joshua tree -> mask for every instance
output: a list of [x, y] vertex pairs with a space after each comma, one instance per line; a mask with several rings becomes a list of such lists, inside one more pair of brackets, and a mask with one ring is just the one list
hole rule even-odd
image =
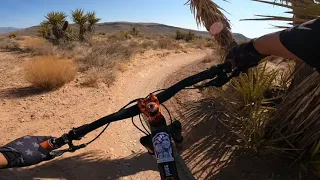
[[45, 17], [47, 20], [42, 23], [41, 26], [40, 30], [41, 32], [45, 32], [48, 31], [49, 27], [51, 27], [52, 35], [53, 35], [55, 40], [58, 40], [63, 38], [66, 37], [66, 33], [65, 32], [68, 27], [68, 23], [66, 20], [67, 15], [65, 13], [61, 12], [49, 12]]
[[77, 9], [71, 12], [72, 16], [74, 22], [79, 25], [79, 39], [80, 41], [84, 41], [86, 39], [85, 36], [87, 32], [92, 33], [94, 32], [94, 26], [98, 21], [99, 23], [100, 19], [96, 17], [96, 13], [95, 12], [91, 12], [85, 13], [83, 9]]

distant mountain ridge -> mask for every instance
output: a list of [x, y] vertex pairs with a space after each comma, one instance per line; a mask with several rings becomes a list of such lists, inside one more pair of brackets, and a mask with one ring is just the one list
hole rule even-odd
[[[96, 26], [96, 33], [115, 33], [121, 31], [125, 31], [129, 30], [132, 26], [135, 26], [139, 28], [139, 29], [142, 33], [151, 34], [173, 34], [178, 30], [185, 32], [191, 31], [197, 35], [200, 35], [205, 37], [209, 37], [211, 35], [206, 31], [200, 31], [187, 29], [163, 24], [155, 23], [132, 22], [105, 22], [103, 23], [98, 23]], [[39, 26], [34, 26], [21, 30], [17, 31], [17, 34], [22, 35], [37, 35], [37, 30]], [[246, 41], [250, 39], [239, 33], [233, 33], [234, 36], [237, 41]], [[71, 26], [75, 26], [74, 24]]]
[[8, 33], [13, 32], [19, 30], [19, 28], [9, 27], [0, 27], [0, 34]]

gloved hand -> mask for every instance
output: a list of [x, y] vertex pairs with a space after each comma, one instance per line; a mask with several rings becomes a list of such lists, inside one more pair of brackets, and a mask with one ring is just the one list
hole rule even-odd
[[247, 69], [258, 65], [259, 61], [268, 56], [269, 55], [263, 55], [258, 52], [253, 45], [253, 41], [255, 40], [251, 40], [250, 42], [239, 45], [232, 48], [228, 53], [226, 57], [226, 60], [232, 60], [235, 67], [233, 67], [241, 70], [242, 71], [248, 70]]
[[52, 138], [54, 137], [42, 136], [24, 136], [13, 141], [2, 147], [0, 147], [0, 153], [2, 153], [6, 158], [8, 162], [8, 165], [4, 168], [19, 167], [29, 166], [32, 165], [37, 164], [43, 161], [49, 160], [53, 158], [49, 153], [50, 151], [45, 149], [40, 146], [40, 143]]

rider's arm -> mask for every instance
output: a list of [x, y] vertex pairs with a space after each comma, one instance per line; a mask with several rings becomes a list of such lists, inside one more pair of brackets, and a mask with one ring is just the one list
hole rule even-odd
[[45, 149], [40, 146], [40, 143], [52, 138], [54, 137], [38, 136], [25, 136], [20, 138], [19, 138], [1, 147], [0, 148], [0, 168], [4, 168], [21, 167], [33, 165], [53, 158], [49, 153], [51, 151], [49, 151]]
[[0, 168], [6, 167], [8, 163], [7, 159], [5, 157], [1, 152], [0, 155]]
[[289, 58], [294, 59], [299, 59], [298, 57], [291, 52], [281, 43], [280, 38], [280, 33], [282, 32], [275, 32], [277, 33], [273, 33], [265, 35], [256, 39], [253, 43], [256, 50], [260, 53], [266, 55], [273, 55], [281, 57]]
[[295, 27], [289, 28], [279, 32], [266, 35], [259, 38], [254, 41], [254, 46], [259, 53], [266, 55], [274, 55], [287, 58], [300, 59], [304, 61], [311, 66], [320, 70], [320, 55], [319, 51], [320, 37], [320, 18], [318, 18], [307, 22]]
[[273, 55], [287, 58], [300, 59], [304, 61], [312, 67], [316, 68], [320, 73], [320, 55], [318, 46], [320, 41], [320, 19], [318, 18], [307, 22], [297, 26], [290, 28], [274, 33], [269, 34], [250, 41], [250, 42], [239, 45], [232, 48], [227, 55], [226, 59], [233, 59], [233, 65], [241, 69], [247, 69], [257, 65], [259, 61], [268, 56]]

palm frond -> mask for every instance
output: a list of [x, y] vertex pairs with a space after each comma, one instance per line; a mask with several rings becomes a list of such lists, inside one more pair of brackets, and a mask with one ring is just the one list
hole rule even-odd
[[225, 10], [223, 9], [211, 0], [188, 0], [187, 4], [190, 6], [190, 9], [192, 13], [193, 13], [196, 20], [198, 26], [203, 25], [209, 31], [212, 24], [216, 22], [220, 22], [224, 25], [224, 29], [217, 35], [215, 36], [215, 40], [217, 41], [221, 48], [224, 52], [228, 51], [232, 46], [237, 44], [231, 32], [231, 29], [230, 22], [227, 18], [227, 17], [221, 12]]
[[307, 21], [306, 19], [295, 18], [291, 17], [273, 16], [261, 15], [260, 15], [256, 15], [254, 16], [262, 17], [264, 18], [248, 19], [241, 19], [241, 21], [248, 20], [265, 20], [280, 21], [288, 21], [292, 22], [293, 21], [303, 23]]
[[263, 20], [282, 21], [286, 21], [293, 22], [290, 24], [294, 25], [303, 23], [311, 19], [317, 18], [320, 17], [320, 7], [318, 3], [315, 2], [317, 1], [311, 0], [281, 0], [277, 1], [257, 0], [253, 0], [251, 1], [263, 3], [285, 8], [290, 9], [292, 10], [283, 12], [286, 14], [292, 14], [292, 16], [291, 17], [281, 16], [273, 16], [259, 15], [255, 15], [263, 18], [259, 18], [241, 19], [242, 20], [256, 20], [260, 21]]

